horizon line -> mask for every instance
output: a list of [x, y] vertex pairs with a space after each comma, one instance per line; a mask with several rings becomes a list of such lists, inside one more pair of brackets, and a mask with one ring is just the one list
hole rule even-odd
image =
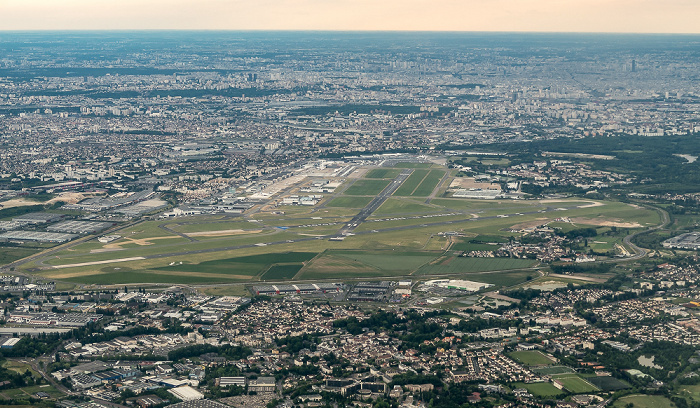
[[381, 29], [367, 30], [344, 30], [322, 29], [223, 29], [191, 28], [118, 28], [96, 29], [70, 29], [66, 28], [44, 29], [4, 29], [0, 28], [0, 33], [14, 33], [71, 32], [77, 33], [86, 32], [186, 32], [269, 32], [306, 33], [404, 33], [463, 34], [575, 34], [618, 35], [677, 35], [700, 36], [700, 32], [655, 32], [615, 31], [509, 31], [495, 30], [491, 31], [477, 30], [385, 30]]

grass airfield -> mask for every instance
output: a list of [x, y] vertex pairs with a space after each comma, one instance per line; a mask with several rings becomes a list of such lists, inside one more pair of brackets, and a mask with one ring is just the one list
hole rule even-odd
[[[457, 250], [488, 249], [488, 245], [470, 243], [471, 238], [485, 237], [497, 241], [520, 235], [511, 229], [550, 222], [566, 230], [592, 226], [605, 233], [613, 226], [630, 232], [650, 227], [660, 222], [656, 211], [623, 203], [579, 199], [563, 200], [474, 200], [451, 198], [442, 193], [454, 177], [446, 167], [418, 166], [402, 186], [348, 236], [341, 240], [330, 240], [399, 173], [398, 168], [374, 168], [349, 177], [336, 193], [325, 194], [322, 202], [313, 207], [262, 205], [243, 215], [208, 215], [145, 221], [114, 232], [123, 238], [106, 244], [93, 239], [23, 265], [23, 271], [46, 278], [87, 285], [114, 285], [147, 283], [198, 284], [319, 280], [340, 280], [407, 276], [416, 279], [428, 279], [433, 276], [453, 276], [485, 282], [494, 281], [494, 273], [508, 271], [519, 278], [505, 280], [510, 284], [523, 283], [530, 274], [523, 272], [538, 265], [535, 261], [504, 258], [464, 258], [453, 255]], [[596, 249], [608, 249], [623, 243], [621, 236], [591, 240]], [[462, 237], [444, 236], [445, 232], [458, 232]]]

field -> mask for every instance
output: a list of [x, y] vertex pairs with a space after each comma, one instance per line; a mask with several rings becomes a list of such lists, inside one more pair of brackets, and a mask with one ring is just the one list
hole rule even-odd
[[[371, 177], [393, 177], [399, 168], [373, 169], [346, 190], [329, 196], [326, 203], [315, 207], [261, 206], [247, 215], [204, 215], [161, 220], [149, 220], [114, 231], [123, 238], [103, 245], [94, 239], [79, 243], [23, 265], [20, 270], [43, 278], [77, 284], [114, 285], [150, 283], [201, 284], [254, 282], [264, 280], [358, 279], [409, 276], [422, 279], [448, 275], [503, 286], [517, 285], [538, 276], [534, 260], [504, 258], [470, 258], [453, 256], [455, 251], [498, 249], [498, 244], [520, 235], [509, 230], [515, 225], [551, 220], [565, 216], [591, 223], [602, 232], [611, 230], [605, 223], [630, 224], [636, 222], [643, 224], [659, 222], [656, 212], [618, 202], [581, 200], [475, 200], [436, 198], [428, 202], [417, 194], [430, 194], [445, 173], [444, 168], [426, 164], [417, 167], [401, 188], [406, 187], [406, 196], [393, 195], [342, 241], [329, 240], [380, 192], [391, 180]], [[615, 236], [599, 236], [588, 241], [600, 251], [622, 241], [622, 233]], [[308, 259], [274, 259], [281, 253], [309, 253]], [[445, 232], [457, 232], [461, 238], [448, 237]], [[560, 223], [569, 228], [572, 224]]]
[[419, 275], [439, 275], [482, 272], [500, 270], [508, 270], [529, 268], [537, 264], [536, 261], [520, 259], [504, 258], [476, 258], [460, 257], [450, 256], [438, 263], [423, 266], [418, 272]]
[[328, 251], [315, 259], [300, 272], [300, 279], [314, 279], [348, 277], [399, 276], [408, 275], [424, 264], [431, 261], [440, 254], [425, 252], [403, 252], [397, 253], [393, 251]]
[[35, 254], [39, 250], [31, 248], [13, 247], [0, 247], [0, 265], [4, 265], [29, 256]]
[[339, 197], [336, 197], [326, 204], [329, 207], [352, 208], [362, 208], [366, 206], [372, 199], [371, 197], [351, 196], [343, 196]]
[[400, 170], [396, 169], [386, 168], [376, 168], [378, 169], [373, 169], [367, 172], [364, 177], [366, 178], [385, 179], [393, 179], [399, 175]]
[[383, 189], [387, 187], [391, 180], [377, 179], [359, 179], [352, 184], [345, 192], [346, 195], [357, 196], [365, 196], [369, 195], [373, 196], [379, 194]]
[[265, 281], [272, 280], [272, 281], [281, 280], [290, 280], [303, 268], [304, 264], [285, 264], [281, 265], [272, 265], [269, 270], [262, 275], [262, 279]]
[[427, 214], [439, 211], [439, 208], [432, 207], [412, 200], [406, 199], [390, 198], [378, 209], [373, 213], [376, 215], [381, 215], [414, 213]]
[[550, 366], [548, 367], [534, 367], [530, 369], [535, 373], [541, 375], [550, 375], [563, 374], [572, 373], [575, 371], [569, 367], [563, 366]]
[[428, 168], [432, 167], [432, 163], [420, 163], [400, 162], [402, 163], [398, 163], [394, 166], [397, 168]]
[[614, 408], [624, 408], [628, 404], [633, 404], [634, 408], [675, 408], [675, 405], [668, 399], [662, 396], [656, 395], [645, 395], [635, 394], [637, 395], [626, 396], [619, 399], [611, 406]]
[[548, 357], [538, 351], [517, 351], [507, 354], [512, 358], [521, 363], [529, 366], [552, 365], [553, 361]]
[[421, 183], [416, 188], [410, 196], [425, 197], [430, 195], [440, 181], [444, 176], [446, 172], [439, 170], [431, 170], [429, 174], [425, 176]]
[[565, 389], [575, 394], [595, 392], [600, 390], [585, 380], [577, 376], [573, 375], [563, 375], [553, 377], [564, 385]]
[[395, 196], [411, 196], [416, 188], [419, 186], [424, 179], [431, 171], [423, 169], [418, 169], [413, 171], [413, 172], [394, 193]]
[[533, 396], [540, 397], [552, 397], [564, 394], [564, 392], [555, 387], [549, 383], [543, 382], [541, 383], [515, 383], [511, 384], [511, 388], [524, 388], [528, 390]]
[[630, 388], [630, 385], [627, 383], [610, 376], [603, 376], [599, 377], [590, 377], [585, 379], [598, 388], [604, 391], [615, 391], [623, 389]]

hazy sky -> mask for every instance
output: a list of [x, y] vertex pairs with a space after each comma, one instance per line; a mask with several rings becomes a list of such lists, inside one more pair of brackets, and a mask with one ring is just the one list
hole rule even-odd
[[0, 30], [71, 29], [218, 29], [241, 30], [420, 30], [443, 31], [512, 31], [603, 32], [700, 33], [700, 0], [0, 0]]

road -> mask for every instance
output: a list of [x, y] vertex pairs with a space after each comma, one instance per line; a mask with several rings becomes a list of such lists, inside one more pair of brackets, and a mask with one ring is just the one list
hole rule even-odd
[[638, 235], [648, 233], [652, 231], [664, 228], [670, 223], [670, 218], [667, 212], [659, 208], [655, 207], [647, 207], [653, 209], [659, 213], [662, 223], [656, 226], [647, 229], [643, 231], [639, 231], [624, 237], [623, 242], [635, 252], [634, 256], [622, 258], [603, 261], [601, 262], [620, 262], [640, 259], [647, 255], [647, 250], [639, 247], [632, 243], [632, 239]]

